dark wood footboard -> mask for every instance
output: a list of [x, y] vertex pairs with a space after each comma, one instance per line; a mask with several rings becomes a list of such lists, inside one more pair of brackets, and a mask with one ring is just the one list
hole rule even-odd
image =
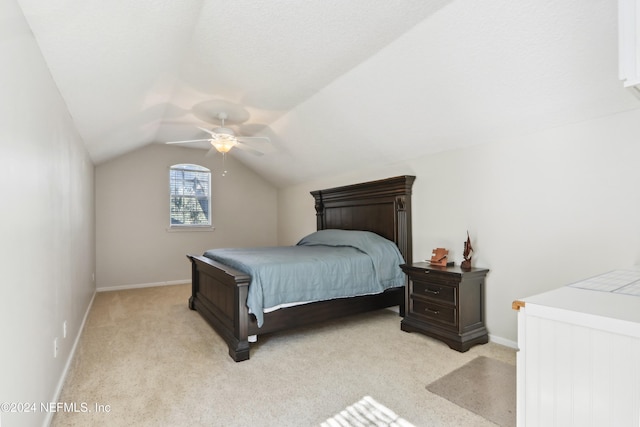
[[218, 333], [227, 343], [230, 356], [237, 362], [249, 359], [249, 336], [286, 330], [306, 325], [393, 306], [400, 306], [400, 314], [404, 314], [404, 287], [392, 289], [380, 294], [329, 300], [295, 306], [281, 309], [265, 314], [263, 326], [258, 328], [255, 316], [249, 314], [246, 302], [250, 277], [246, 274], [205, 257], [188, 255], [192, 263], [192, 295], [189, 300], [189, 308], [198, 311], [202, 316]]
[[225, 341], [229, 348], [229, 354], [236, 361], [241, 361], [249, 358], [248, 327], [249, 314], [246, 302], [250, 277], [244, 273], [222, 264], [204, 257], [188, 255], [192, 263], [192, 294], [189, 300], [189, 308], [198, 311], [202, 316], [218, 333]]

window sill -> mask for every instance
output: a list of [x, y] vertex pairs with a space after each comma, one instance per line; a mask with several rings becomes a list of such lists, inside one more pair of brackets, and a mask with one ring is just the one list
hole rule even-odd
[[215, 228], [214, 226], [180, 226], [176, 227], [169, 227], [165, 230], [168, 232], [212, 232], [216, 229]]

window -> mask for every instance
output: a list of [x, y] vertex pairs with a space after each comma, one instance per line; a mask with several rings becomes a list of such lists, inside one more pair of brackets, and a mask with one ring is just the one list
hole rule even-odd
[[211, 176], [210, 170], [204, 167], [192, 164], [177, 164], [170, 167], [170, 227], [211, 227], [211, 221], [210, 212], [211, 204], [211, 192], [210, 188]]

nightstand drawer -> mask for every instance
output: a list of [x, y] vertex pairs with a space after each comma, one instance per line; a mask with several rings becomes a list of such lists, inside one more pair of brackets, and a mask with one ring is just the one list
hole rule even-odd
[[416, 280], [422, 281], [430, 283], [450, 285], [454, 285], [459, 282], [460, 278], [442, 271], [438, 271], [431, 269], [412, 269], [410, 272], [406, 271], [410, 276]]
[[418, 280], [413, 280], [413, 294], [426, 297], [428, 298], [455, 305], [456, 303], [456, 288], [452, 286], [443, 285], [431, 282], [432, 281], [426, 282]]
[[419, 299], [412, 299], [410, 310], [412, 314], [429, 320], [447, 324], [453, 326], [457, 326], [456, 313], [456, 307], [446, 306]]

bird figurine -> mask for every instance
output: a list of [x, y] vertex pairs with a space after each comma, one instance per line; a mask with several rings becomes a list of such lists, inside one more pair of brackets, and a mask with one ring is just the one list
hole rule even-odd
[[467, 232], [467, 239], [464, 243], [464, 249], [463, 253], [464, 261], [462, 261], [461, 266], [462, 269], [470, 269], [471, 267], [471, 263], [473, 248], [472, 248], [470, 239], [468, 231]]

